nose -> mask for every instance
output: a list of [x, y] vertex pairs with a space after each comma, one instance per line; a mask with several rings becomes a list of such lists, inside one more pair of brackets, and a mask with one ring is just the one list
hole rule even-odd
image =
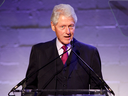
[[70, 34], [70, 28], [68, 26], [66, 29], [66, 33], [69, 34]]

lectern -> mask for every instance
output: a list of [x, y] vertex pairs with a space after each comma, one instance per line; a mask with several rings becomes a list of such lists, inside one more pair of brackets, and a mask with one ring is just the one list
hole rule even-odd
[[88, 90], [84, 89], [26, 89], [22, 90], [14, 90], [12, 95], [9, 96], [112, 96], [111, 93], [110, 93], [106, 90], [91, 89]]

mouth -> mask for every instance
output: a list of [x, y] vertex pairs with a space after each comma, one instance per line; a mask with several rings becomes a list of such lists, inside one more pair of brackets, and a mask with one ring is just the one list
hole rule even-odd
[[72, 36], [63, 36], [66, 38], [70, 38]]

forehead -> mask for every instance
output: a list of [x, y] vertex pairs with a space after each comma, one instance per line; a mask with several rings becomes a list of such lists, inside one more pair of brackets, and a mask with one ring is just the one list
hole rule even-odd
[[69, 17], [62, 15], [60, 15], [58, 20], [58, 24], [75, 24], [75, 23], [73, 18], [69, 16]]

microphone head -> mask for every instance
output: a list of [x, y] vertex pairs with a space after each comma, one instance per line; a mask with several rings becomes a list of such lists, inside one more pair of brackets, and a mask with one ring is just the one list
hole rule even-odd
[[70, 42], [72, 49], [74, 47], [73, 40]]

